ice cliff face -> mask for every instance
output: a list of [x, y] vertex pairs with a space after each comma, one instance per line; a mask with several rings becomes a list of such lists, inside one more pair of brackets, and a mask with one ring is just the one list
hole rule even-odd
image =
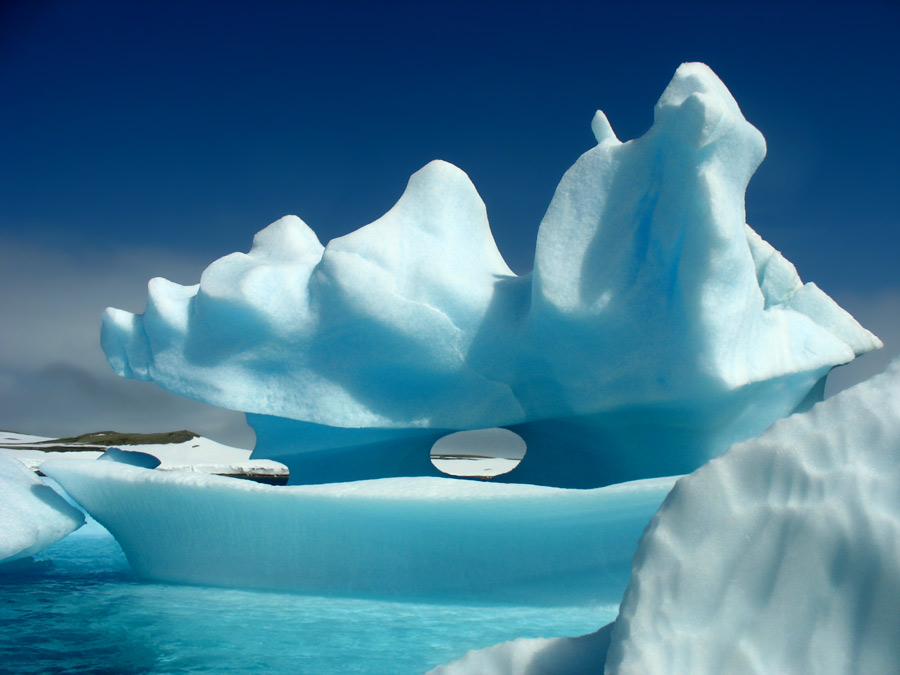
[[766, 150], [762, 136], [743, 116], [724, 84], [703, 64], [682, 65], [656, 105], [654, 126], [642, 137], [622, 144], [599, 110], [592, 125], [597, 142], [563, 177], [539, 230], [533, 274], [517, 278], [506, 266], [491, 235], [484, 205], [467, 176], [455, 166], [437, 160], [413, 175], [403, 196], [384, 217], [323, 247], [307, 224], [290, 215], [257, 233], [249, 254], [234, 253], [213, 263], [190, 288], [153, 278], [144, 315], [109, 309], [103, 318], [102, 345], [112, 366], [120, 375], [155, 381], [164, 388], [220, 406], [246, 411], [258, 437], [257, 453], [290, 464], [293, 479], [312, 482], [433, 473], [427, 457], [431, 442], [452, 431], [502, 426], [513, 429], [528, 443], [528, 455], [508, 480], [580, 487], [689, 472], [733, 443], [756, 435], [802, 403], [831, 368], [881, 344], [813, 284], [802, 284], [793, 267], [745, 224], [744, 191]]
[[780, 421], [760, 437], [739, 444], [677, 484], [646, 530], [634, 559], [631, 580], [616, 622], [605, 672], [609, 675], [705, 673], [896, 673], [900, 654], [900, 486], [900, 360], [895, 360], [886, 372], [815, 406], [810, 412]]

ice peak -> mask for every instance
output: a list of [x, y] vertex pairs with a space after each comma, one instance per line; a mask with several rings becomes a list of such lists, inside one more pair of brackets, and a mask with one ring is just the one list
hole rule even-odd
[[[466, 173], [446, 161], [433, 161], [412, 175], [397, 203], [379, 219], [323, 246], [302, 220], [288, 215], [259, 233], [250, 252], [233, 254], [211, 264], [194, 288], [154, 280], [144, 317], [109, 311], [101, 338], [111, 365], [122, 375], [152, 379], [165, 388], [218, 405], [248, 412], [266, 453], [297, 452], [296, 434], [319, 450], [353, 447], [362, 457], [389, 447], [410, 461], [381, 462], [398, 476], [429, 470], [428, 452], [415, 450], [435, 433], [509, 426], [528, 443], [528, 457], [511, 475], [522, 480], [586, 486], [689, 471], [734, 442], [757, 434], [801, 403], [831, 368], [880, 343], [815, 286], [803, 284], [791, 266], [746, 227], [743, 191], [766, 150], [762, 136], [744, 117], [727, 88], [705, 64], [683, 64], [660, 97], [651, 129], [641, 138], [619, 144], [605, 115], [598, 111], [590, 124], [598, 142], [564, 174], [538, 232], [533, 275], [516, 278], [503, 260], [492, 237], [484, 203]], [[373, 462], [343, 458], [339, 464], [365, 473]], [[292, 468], [292, 475], [313, 476], [309, 464]], [[565, 459], [554, 439], [566, 437]]]
[[665, 109], [680, 107], [687, 99], [694, 95], [699, 95], [715, 101], [736, 115], [742, 115], [737, 103], [727, 88], [717, 75], [706, 64], [695, 62], [687, 62], [680, 66], [660, 97], [655, 107], [655, 113]]
[[610, 141], [619, 141], [608, 120], [605, 114], [602, 110], [597, 110], [591, 122], [591, 128], [596, 140], [598, 144]]
[[318, 259], [321, 255], [323, 247], [315, 233], [304, 221], [294, 215], [287, 215], [276, 221], [257, 233], [254, 237], [250, 255], [267, 258], [288, 260], [312, 256]]

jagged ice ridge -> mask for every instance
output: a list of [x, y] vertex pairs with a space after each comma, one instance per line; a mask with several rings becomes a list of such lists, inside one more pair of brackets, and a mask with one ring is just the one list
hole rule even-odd
[[813, 284], [803, 284], [792, 265], [745, 224], [744, 191], [766, 150], [762, 135], [747, 121], [721, 81], [703, 64], [682, 65], [656, 105], [652, 129], [635, 141], [619, 142], [601, 111], [591, 123], [597, 143], [565, 173], [539, 229], [532, 274], [516, 277], [504, 262], [491, 235], [484, 205], [468, 177], [457, 167], [437, 160], [413, 175], [403, 196], [384, 217], [323, 247], [311, 229], [295, 215], [282, 218], [257, 234], [249, 253], [233, 253], [211, 264], [193, 287], [153, 278], [143, 316], [109, 308], [104, 317], [101, 342], [111, 365], [120, 375], [155, 381], [163, 388], [210, 403], [246, 412], [258, 439], [256, 455], [288, 463], [294, 481], [313, 483], [395, 476], [436, 475], [426, 451], [436, 439], [458, 430], [503, 427], [516, 431], [529, 447], [525, 461], [502, 480], [572, 487], [590, 487], [691, 471], [735, 442], [754, 436], [815, 396], [829, 369], [881, 344]]

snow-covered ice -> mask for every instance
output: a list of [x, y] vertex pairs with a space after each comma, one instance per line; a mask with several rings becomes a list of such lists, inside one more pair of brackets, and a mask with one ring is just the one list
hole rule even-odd
[[523, 638], [468, 652], [456, 661], [430, 670], [426, 675], [586, 675], [590, 673], [600, 673], [608, 649], [612, 624], [608, 624], [596, 632], [578, 637], [550, 638]]
[[899, 358], [884, 373], [816, 405], [811, 411], [778, 422], [762, 436], [737, 445], [677, 484], [644, 534], [613, 633], [607, 675], [727, 673], [768, 674], [775, 673], [860, 674], [897, 672], [900, 659], [900, 362]]
[[33, 443], [39, 443], [50, 439], [46, 437], [3, 430], [4, 431], [0, 431], [0, 446], [7, 444], [16, 444], [14, 445]]
[[641, 478], [690, 472], [737, 441], [750, 438], [816, 396], [829, 369], [881, 344], [813, 284], [803, 284], [792, 265], [745, 224], [744, 192], [766, 149], [762, 135], [747, 121], [721, 81], [702, 63], [681, 66], [655, 106], [653, 127], [636, 141], [619, 142], [601, 111], [591, 123], [597, 143], [565, 173], [539, 229], [533, 274], [517, 277], [507, 268], [490, 233], [485, 207], [465, 172], [438, 160], [415, 173], [397, 204], [379, 220], [323, 246], [300, 218], [288, 215], [256, 234], [250, 253], [234, 253], [211, 264], [193, 287], [153, 278], [143, 316], [109, 308], [103, 319], [102, 344], [111, 365], [120, 375], [154, 381], [164, 388], [220, 406], [245, 411], [258, 439], [256, 455], [288, 463], [293, 481], [311, 483], [393, 476], [435, 475], [426, 450], [440, 437], [461, 430], [507, 427], [525, 439], [529, 456], [503, 480], [571, 487], [593, 487]]
[[127, 444], [117, 440], [115, 445], [90, 441], [91, 436], [102, 438], [105, 433], [82, 436], [79, 443], [60, 442], [66, 440], [9, 432], [0, 432], [0, 456], [14, 457], [33, 470], [38, 471], [45, 460], [56, 458], [69, 459], [97, 459], [110, 447], [118, 447], [127, 451], [139, 451], [152, 455], [160, 460], [160, 470], [178, 470], [231, 476], [279, 478], [286, 481], [288, 473], [287, 467], [277, 462], [264, 459], [250, 459], [251, 451], [222, 444], [208, 438], [191, 434], [189, 439], [176, 442]]
[[275, 487], [188, 472], [161, 472], [110, 462], [47, 460], [42, 469], [115, 536], [136, 572], [150, 579], [209, 585], [298, 590], [307, 592], [449, 600], [493, 601], [526, 604], [617, 604], [628, 579], [631, 558], [642, 531], [675, 479], [655, 479], [591, 490], [576, 490], [426, 477], [385, 479], [336, 484]]
[[84, 524], [84, 516], [80, 511], [69, 504], [50, 487], [46, 485], [30, 470], [15, 458], [0, 456], [0, 563], [28, 557], [61, 539]]

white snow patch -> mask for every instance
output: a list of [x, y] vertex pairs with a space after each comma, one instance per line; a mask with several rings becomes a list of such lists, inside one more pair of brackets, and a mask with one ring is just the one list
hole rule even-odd
[[[286, 476], [289, 470], [282, 463], [263, 459], [250, 459], [251, 450], [228, 446], [201, 436], [180, 443], [119, 445], [113, 447], [144, 452], [160, 459], [161, 463], [159, 470], [182, 470], [208, 474]], [[33, 446], [43, 444], [54, 445], [52, 438], [9, 432], [0, 432], [0, 456], [14, 457], [34, 471], [39, 470], [44, 461], [51, 459], [97, 459], [106, 450], [80, 449], [74, 445], [72, 450], [60, 451], [42, 450]]]

